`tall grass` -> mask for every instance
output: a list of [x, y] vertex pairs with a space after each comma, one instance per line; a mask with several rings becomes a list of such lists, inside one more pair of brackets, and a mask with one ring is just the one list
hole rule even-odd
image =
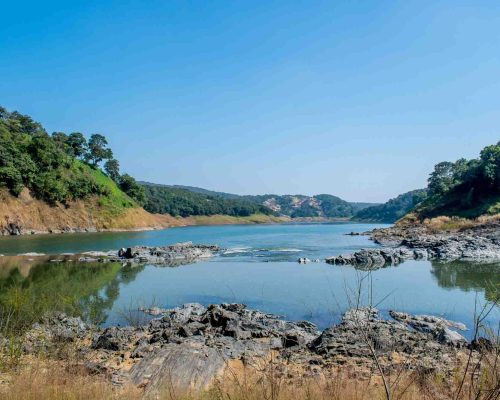
[[[82, 366], [43, 361], [35, 361], [18, 373], [13, 375], [4, 383], [0, 378], [0, 399], [9, 400], [56, 400], [69, 399], [73, 400], [102, 399], [138, 400], [143, 398], [159, 400], [297, 400], [301, 399], [314, 400], [364, 400], [385, 399], [385, 393], [382, 383], [375, 375], [362, 379], [351, 375], [348, 370], [339, 369], [327, 374], [320, 374], [309, 377], [290, 377], [282, 372], [286, 366], [278, 364], [274, 366], [274, 372], [268, 369], [264, 372], [251, 368], [246, 368], [234, 374], [227, 373], [220, 377], [210, 388], [198, 391], [165, 386], [152, 394], [131, 386], [115, 387], [104, 377], [89, 374]], [[399, 400], [433, 400], [438, 399], [461, 400], [496, 400], [500, 394], [497, 371], [490, 369], [484, 372], [485, 378], [473, 387], [467, 383], [460, 393], [456, 392], [462, 377], [463, 370], [458, 370], [454, 376], [448, 378], [434, 374], [427, 374], [423, 372], [408, 372], [399, 377], [399, 382], [393, 393], [393, 398]], [[469, 372], [468, 377], [474, 375]]]

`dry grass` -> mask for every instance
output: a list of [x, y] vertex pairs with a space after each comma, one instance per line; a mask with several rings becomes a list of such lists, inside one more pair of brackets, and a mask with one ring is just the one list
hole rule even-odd
[[487, 215], [481, 216], [477, 218], [477, 221], [482, 224], [491, 223], [496, 223], [500, 222], [500, 213], [496, 213], [498, 214], [491, 215]]
[[424, 219], [423, 224], [427, 229], [430, 233], [436, 233], [444, 231], [456, 231], [470, 228], [477, 224], [477, 221], [456, 217], [441, 216], [430, 219]]
[[254, 214], [247, 217], [236, 217], [224, 215], [202, 216], [195, 216], [183, 218], [169, 215], [152, 214], [139, 207], [125, 207], [114, 209], [109, 206], [104, 206], [100, 203], [103, 199], [95, 198], [70, 202], [67, 206], [51, 206], [44, 202], [31, 197], [28, 191], [24, 190], [19, 199], [11, 195], [3, 188], [0, 192], [0, 229], [6, 228], [7, 224], [12, 222], [22, 226], [24, 231], [45, 232], [60, 232], [67, 228], [91, 229], [96, 228], [100, 230], [118, 231], [129, 230], [138, 230], [196, 225], [254, 224], [286, 222], [290, 219], [270, 215]]
[[422, 224], [426, 227], [429, 232], [433, 233], [437, 233], [445, 231], [458, 231], [467, 229], [471, 228], [475, 226], [486, 224], [496, 223], [500, 222], [500, 214], [493, 215], [484, 215], [479, 217], [475, 219], [469, 219], [457, 217], [441, 216], [430, 219], [425, 219]]
[[10, 378], [4, 379], [3, 385], [0, 377], [0, 398], [7, 400], [60, 400], [64, 399], [79, 400], [101, 399], [105, 400], [110, 399], [132, 400], [141, 398], [141, 393], [138, 389], [129, 388], [122, 390], [115, 389], [107, 380], [102, 377], [89, 375], [83, 369], [76, 367], [65, 367], [52, 363], [36, 363], [30, 367], [24, 369]]
[[118, 214], [110, 212], [107, 208], [99, 205], [99, 199], [93, 198], [71, 202], [66, 206], [61, 205], [51, 206], [44, 202], [31, 197], [26, 189], [19, 198], [10, 195], [7, 191], [2, 189], [0, 193], [0, 228], [5, 228], [8, 223], [12, 222], [22, 226], [25, 231], [45, 232], [52, 231], [56, 232], [61, 231], [68, 227], [84, 229], [90, 229], [94, 228], [106, 230], [141, 229], [156, 227], [156, 228], [185, 225], [172, 216], [151, 214], [139, 207], [121, 207]]
[[[319, 372], [307, 378], [295, 378], [289, 369], [286, 374], [282, 364], [263, 370], [247, 367], [236, 372], [228, 370], [208, 390], [187, 392], [173, 387], [162, 387], [159, 392], [145, 394], [142, 390], [129, 386], [115, 387], [104, 377], [89, 374], [86, 370], [77, 364], [64, 365], [60, 362], [38, 359], [9, 376], [0, 374], [0, 399], [11, 400], [52, 400], [69, 399], [73, 400], [102, 399], [138, 400], [143, 398], [165, 400], [354, 400], [386, 399], [382, 382], [379, 376], [375, 373], [361, 379], [341, 368], [326, 375]], [[484, 363], [481, 380], [467, 378], [462, 392], [457, 395], [457, 388], [462, 378], [462, 373], [458, 370], [455, 376], [445, 378], [437, 374], [429, 374], [406, 371], [402, 374], [395, 374], [389, 377], [392, 383], [391, 399], [406, 400], [428, 399], [479, 400], [496, 400], [500, 394], [498, 368], [493, 372], [492, 364]], [[477, 375], [477, 371], [473, 371], [470, 376]]]

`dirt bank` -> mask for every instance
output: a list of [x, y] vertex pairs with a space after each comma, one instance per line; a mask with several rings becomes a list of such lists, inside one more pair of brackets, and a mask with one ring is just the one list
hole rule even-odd
[[72, 202], [66, 205], [50, 205], [45, 202], [32, 198], [28, 192], [24, 191], [19, 197], [15, 197], [4, 191], [0, 191], [0, 235], [15, 235], [84, 232], [107, 231], [149, 230], [183, 226], [204, 225], [247, 224], [285, 222], [289, 219], [264, 215], [253, 215], [246, 217], [235, 217], [223, 215], [182, 217], [175, 217], [168, 215], [152, 214], [139, 207], [129, 208], [117, 208], [106, 204], [102, 204], [99, 198]]

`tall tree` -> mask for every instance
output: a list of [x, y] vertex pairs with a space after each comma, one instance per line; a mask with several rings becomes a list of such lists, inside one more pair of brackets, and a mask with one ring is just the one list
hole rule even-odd
[[86, 159], [90, 162], [96, 167], [102, 160], [114, 158], [111, 149], [107, 148], [108, 143], [106, 138], [102, 135], [98, 134], [93, 134], [90, 138], [88, 144], [88, 152], [86, 155]]
[[79, 158], [85, 155], [88, 147], [86, 139], [82, 133], [78, 132], [73, 132], [68, 136], [67, 143], [72, 152], [72, 155]]
[[500, 185], [500, 141], [495, 145], [491, 145], [486, 147], [481, 151], [480, 155], [480, 159], [482, 164], [483, 170], [483, 174], [486, 179], [491, 186], [496, 186], [497, 190]]
[[57, 147], [66, 152], [66, 153], [70, 153], [67, 142], [68, 140], [68, 135], [67, 135], [63, 132], [53, 132], [51, 136], [52, 136], [53, 141], [56, 143]]
[[135, 179], [131, 176], [127, 174], [123, 174], [120, 179], [120, 188], [128, 195], [140, 204], [144, 204], [146, 200], [146, 195], [144, 187], [138, 184]]
[[428, 182], [429, 195], [438, 195], [442, 194], [446, 192], [453, 186], [454, 178], [455, 165], [451, 162], [441, 162], [435, 165], [434, 170], [430, 175]]
[[110, 178], [115, 182], [117, 183], [120, 181], [119, 164], [118, 160], [114, 159], [110, 159], [105, 163], [104, 167], [105, 171]]

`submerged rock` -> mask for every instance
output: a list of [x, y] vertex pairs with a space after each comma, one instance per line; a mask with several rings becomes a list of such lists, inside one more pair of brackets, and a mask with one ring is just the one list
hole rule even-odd
[[341, 265], [352, 265], [361, 269], [368, 269], [366, 270], [382, 268], [387, 265], [396, 265], [408, 259], [424, 259], [428, 258], [428, 254], [422, 250], [412, 250], [402, 247], [390, 248], [362, 249], [351, 254], [345, 254], [327, 258], [325, 261], [330, 264]]

